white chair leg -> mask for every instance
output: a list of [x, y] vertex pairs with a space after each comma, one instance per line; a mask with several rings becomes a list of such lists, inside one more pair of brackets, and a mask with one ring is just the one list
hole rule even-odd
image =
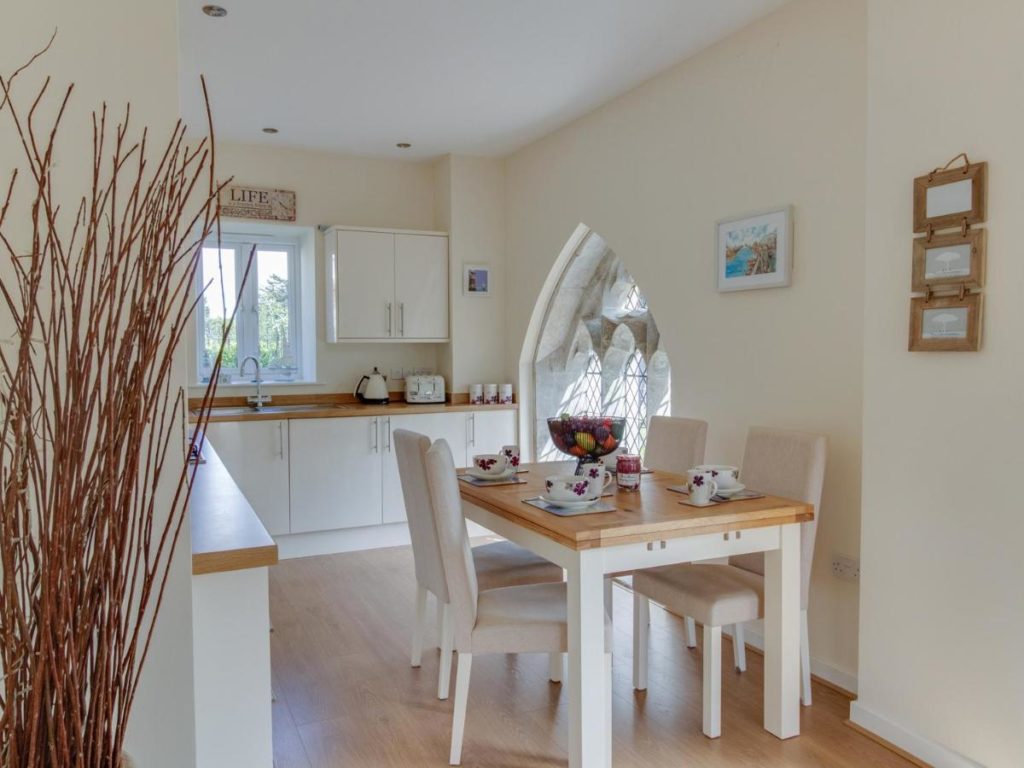
[[605, 610], [611, 622], [614, 622], [613, 588], [613, 581], [610, 576], [606, 576], [604, 580], [604, 600]]
[[561, 683], [563, 679], [563, 653], [549, 653], [549, 680], [554, 683]]
[[613, 740], [612, 719], [612, 654], [606, 651], [605, 656], [605, 725], [604, 729], [606, 742], [606, 768], [612, 768], [612, 745]]
[[800, 644], [801, 664], [802, 691], [801, 700], [804, 706], [812, 706], [812, 700], [811, 679], [809, 649], [808, 617], [806, 610], [801, 610], [801, 640]]
[[463, 743], [472, 660], [472, 654], [459, 653], [457, 665], [455, 698], [453, 712], [451, 749], [450, 750], [450, 765], [459, 765], [461, 761], [461, 755]]
[[441, 609], [440, 632], [440, 654], [438, 688], [438, 699], [445, 700], [449, 695], [454, 628], [451, 621], [451, 610], [449, 604], [444, 604]]
[[744, 629], [743, 624], [733, 624], [733, 642], [734, 660], [735, 668], [741, 672], [746, 672], [746, 661], [745, 646]]
[[695, 648], [697, 644], [696, 637], [696, 629], [695, 620], [691, 617], [685, 617], [686, 639], [686, 644], [688, 648]]
[[411, 655], [411, 667], [421, 667], [422, 650], [424, 633], [425, 616], [427, 603], [427, 590], [422, 586], [418, 586], [415, 601], [415, 616], [412, 640]]
[[721, 627], [704, 625], [703, 632], [704, 645], [703, 650], [703, 733], [710, 738], [719, 738], [721, 731]]
[[634, 608], [633, 613], [633, 687], [637, 690], [646, 690], [647, 686], [648, 651], [649, 619], [649, 599], [634, 590], [633, 597]]

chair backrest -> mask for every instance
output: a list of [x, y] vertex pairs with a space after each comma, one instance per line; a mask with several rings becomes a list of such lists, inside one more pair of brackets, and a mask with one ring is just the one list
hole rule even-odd
[[[826, 466], [827, 442], [823, 435], [769, 428], [752, 427], [748, 432], [740, 478], [747, 487], [764, 493], [803, 501], [814, 505], [815, 520], [801, 525], [801, 606], [806, 608], [807, 604], [817, 525], [821, 514], [820, 504]], [[764, 573], [763, 553], [730, 557], [730, 564], [760, 574]]]
[[676, 417], [654, 416], [650, 419], [644, 461], [645, 465], [650, 468], [682, 475], [688, 470], [704, 462], [707, 431], [707, 422], [699, 420]]
[[427, 478], [432, 502], [432, 508], [441, 551], [451, 608], [454, 612], [454, 646], [457, 651], [469, 651], [471, 634], [476, 623], [478, 586], [471, 547], [461, 502], [455, 465], [448, 443], [440, 438], [428, 449], [426, 457]]
[[397, 429], [392, 433], [412, 544], [417, 583], [433, 593], [441, 604], [449, 602], [449, 597], [438, 536], [435, 524], [426, 472], [426, 455], [432, 441], [426, 436], [409, 430]]

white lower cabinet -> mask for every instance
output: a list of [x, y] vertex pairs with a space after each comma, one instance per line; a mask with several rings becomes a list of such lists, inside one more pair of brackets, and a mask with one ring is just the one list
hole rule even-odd
[[218, 422], [207, 425], [207, 435], [227, 468], [271, 535], [308, 533], [404, 522], [406, 514], [392, 437], [393, 430], [405, 429], [448, 441], [457, 467], [467, 466], [474, 454], [498, 452], [504, 445], [516, 443], [517, 423], [515, 410], [496, 410], [474, 412], [414, 413], [377, 417], [346, 417], [260, 421]]
[[215, 447], [226, 468], [270, 534], [276, 535], [289, 533], [289, 424], [283, 420], [265, 421], [214, 422], [205, 426], [206, 437]]
[[407, 520], [396, 457], [391, 436], [394, 430], [403, 429], [421, 433], [435, 440], [443, 438], [449, 443], [456, 465], [465, 466], [467, 451], [470, 413], [430, 413], [428, 414], [402, 415], [384, 418], [383, 484], [383, 523], [392, 523]]
[[381, 524], [382, 520], [381, 478], [382, 474], [380, 418], [346, 417], [317, 419], [294, 419], [290, 421], [292, 450], [291, 457], [290, 486], [292, 534]]

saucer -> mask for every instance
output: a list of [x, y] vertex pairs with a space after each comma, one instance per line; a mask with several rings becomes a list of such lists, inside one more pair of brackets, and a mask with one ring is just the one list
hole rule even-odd
[[506, 480], [515, 476], [516, 472], [515, 468], [511, 467], [502, 473], [498, 474], [484, 472], [475, 467], [468, 467], [465, 473], [476, 479], [483, 480]]
[[546, 503], [554, 506], [566, 509], [581, 509], [594, 504], [601, 500], [599, 499], [571, 501], [556, 500], [542, 494], [539, 498]]
[[746, 486], [738, 482], [737, 484], [726, 489], [719, 488], [715, 495], [724, 498], [729, 498], [745, 490]]

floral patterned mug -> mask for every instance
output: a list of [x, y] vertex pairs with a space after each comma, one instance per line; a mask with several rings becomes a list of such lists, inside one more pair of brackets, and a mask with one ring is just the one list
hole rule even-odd
[[545, 478], [545, 491], [547, 498], [553, 501], [593, 501], [599, 498], [603, 489], [601, 482], [596, 479], [575, 475], [556, 475]]
[[713, 474], [710, 470], [703, 471], [699, 470], [688, 470], [688, 488], [690, 502], [700, 505], [704, 505], [709, 503], [718, 490], [718, 486]]
[[482, 454], [473, 456], [473, 465], [480, 474], [496, 477], [502, 477], [511, 467], [511, 459], [503, 453], [500, 454]]
[[578, 476], [586, 477], [596, 482], [603, 482], [602, 493], [611, 483], [613, 479], [612, 473], [607, 470], [606, 466], [602, 460], [597, 459], [580, 463], [575, 473]]

